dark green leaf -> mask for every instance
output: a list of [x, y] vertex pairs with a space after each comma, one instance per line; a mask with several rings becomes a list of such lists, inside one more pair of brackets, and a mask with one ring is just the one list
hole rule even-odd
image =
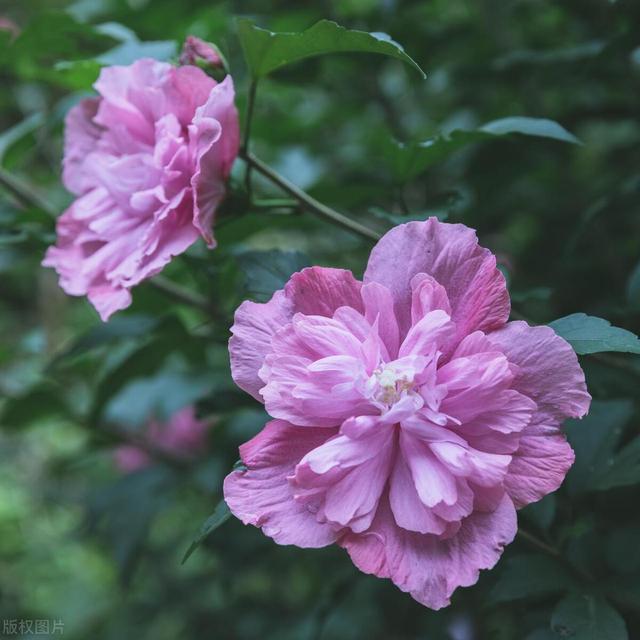
[[640, 261], [635, 267], [631, 274], [627, 283], [627, 299], [630, 305], [637, 308], [640, 307]]
[[607, 490], [615, 487], [628, 486], [640, 483], [640, 435], [629, 444], [618, 452], [614, 458], [608, 460], [606, 465], [599, 474], [595, 485], [598, 490]]
[[444, 159], [454, 152], [470, 144], [512, 134], [549, 138], [564, 142], [579, 143], [578, 139], [556, 122], [546, 119], [523, 117], [510, 117], [492, 121], [474, 130], [454, 130], [448, 133], [442, 133], [425, 141], [402, 143], [393, 140], [387, 151], [396, 179], [403, 181], [411, 179]]
[[347, 29], [329, 20], [322, 20], [303, 32], [290, 33], [286, 32], [277, 33], [260, 28], [248, 20], [238, 20], [238, 32], [248, 66], [254, 78], [260, 78], [285, 65], [310, 57], [332, 53], [361, 52], [387, 55], [408, 63], [425, 76], [419, 65], [405, 53], [401, 46], [384, 33], [372, 33]]
[[162, 318], [139, 315], [127, 315], [113, 317], [108, 323], [101, 323], [95, 326], [79, 338], [62, 352], [54, 358], [50, 366], [55, 367], [66, 361], [84, 354], [96, 348], [111, 344], [117, 341], [124, 339], [144, 337], [157, 328], [163, 322]]
[[521, 512], [523, 516], [527, 518], [532, 522], [540, 529], [545, 530], [549, 528], [553, 522], [556, 511], [556, 498], [555, 494], [550, 494], [538, 502], [532, 503], [525, 507]]
[[275, 291], [284, 287], [292, 274], [310, 265], [309, 258], [300, 252], [290, 251], [281, 251], [276, 249], [267, 251], [248, 251], [238, 254], [237, 259], [245, 276], [246, 289], [247, 295], [259, 302], [264, 302], [270, 299]]
[[554, 321], [549, 324], [555, 332], [569, 342], [576, 352], [580, 355], [609, 351], [636, 353], [640, 354], [640, 339], [630, 331], [612, 326], [610, 322], [604, 319], [580, 313], [575, 313]]
[[565, 428], [569, 441], [576, 453], [576, 460], [567, 477], [567, 486], [572, 493], [576, 493], [596, 489], [602, 475], [610, 466], [616, 449], [620, 441], [624, 427], [633, 414], [633, 403], [629, 400], [614, 400], [612, 401], [593, 401], [588, 415], [581, 420], [570, 420], [566, 422]]
[[615, 571], [619, 573], [629, 573], [640, 572], [640, 525], [636, 525], [614, 530], [607, 538], [605, 545], [605, 556], [610, 567]]
[[183, 565], [195, 551], [209, 535], [227, 521], [232, 515], [230, 510], [225, 501], [221, 500], [216, 507], [214, 511], [204, 523], [201, 527], [197, 536], [193, 541], [185, 553], [182, 560]]
[[508, 602], [516, 599], [543, 597], [565, 590], [571, 589], [576, 583], [564, 567], [552, 558], [536, 554], [528, 554], [508, 558], [501, 568], [499, 580], [487, 596], [492, 603]]
[[603, 599], [597, 596], [572, 594], [563, 599], [554, 610], [551, 621], [551, 627], [559, 637], [575, 640], [628, 640], [628, 635], [625, 623], [620, 614]]

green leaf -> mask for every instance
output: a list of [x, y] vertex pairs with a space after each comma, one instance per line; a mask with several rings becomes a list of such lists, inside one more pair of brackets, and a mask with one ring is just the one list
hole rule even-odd
[[443, 160], [454, 152], [470, 144], [504, 136], [516, 134], [554, 139], [562, 142], [579, 143], [578, 139], [554, 120], [524, 117], [508, 117], [487, 123], [474, 130], [454, 130], [448, 133], [441, 133], [427, 140], [402, 143], [393, 140], [386, 150], [391, 163], [391, 167], [398, 180], [405, 181], [417, 176], [431, 166]]
[[557, 502], [555, 494], [550, 494], [538, 502], [532, 503], [525, 507], [521, 512], [523, 516], [527, 518], [536, 525], [539, 529], [546, 530], [551, 526], [555, 517]]
[[268, 301], [276, 290], [283, 288], [292, 274], [310, 265], [308, 257], [301, 252], [291, 251], [283, 251], [275, 249], [267, 251], [246, 251], [237, 255], [237, 259], [245, 277], [246, 294], [255, 300], [261, 302]]
[[526, 598], [544, 597], [565, 590], [569, 590], [575, 586], [575, 582], [566, 569], [552, 558], [537, 554], [527, 554], [508, 558], [501, 568], [498, 581], [488, 595], [489, 600], [493, 603], [501, 603]]
[[600, 490], [606, 490], [617, 487], [633, 485], [640, 483], [640, 435], [616, 454], [615, 458], [607, 460], [608, 463], [600, 473], [595, 487]]
[[[628, 527], [613, 530], [606, 538], [605, 547], [605, 555], [608, 565], [616, 572], [622, 574], [634, 573], [640, 572], [640, 546], [638, 542], [640, 539], [640, 524], [636, 524]], [[638, 586], [640, 590], [640, 582]], [[640, 599], [638, 603], [640, 607]]]
[[419, 65], [405, 53], [401, 46], [384, 33], [372, 33], [347, 29], [330, 20], [321, 20], [303, 32], [283, 32], [277, 33], [257, 27], [250, 20], [242, 19], [238, 21], [238, 33], [249, 69], [254, 78], [260, 78], [285, 65], [310, 57], [333, 53], [357, 52], [383, 54], [406, 62], [426, 77]]
[[627, 284], [627, 300], [632, 307], [636, 308], [640, 308], [640, 261], [635, 267], [629, 277]]
[[116, 316], [107, 323], [100, 323], [81, 336], [59, 354], [55, 356], [49, 367], [55, 367], [67, 361], [100, 347], [112, 344], [120, 340], [144, 337], [154, 330], [163, 322], [162, 318], [139, 315], [127, 315], [123, 316]]
[[576, 460], [567, 477], [567, 487], [571, 493], [578, 493], [598, 488], [601, 476], [611, 467], [615, 451], [621, 439], [625, 426], [633, 414], [633, 402], [629, 400], [614, 400], [610, 401], [593, 401], [588, 415], [581, 420], [568, 420], [565, 424], [565, 430], [576, 455]]
[[182, 560], [181, 564], [185, 564], [188, 559], [209, 535], [227, 521], [232, 515], [230, 510], [225, 501], [221, 500], [216, 507], [213, 512], [201, 527], [197, 536], [193, 541], [185, 553]]
[[630, 331], [612, 326], [610, 322], [601, 318], [587, 315], [583, 313], [575, 313], [549, 323], [556, 333], [569, 342], [578, 355], [582, 355], [609, 351], [624, 352], [640, 354], [640, 339]]
[[551, 626], [554, 632], [560, 637], [575, 640], [628, 640], [628, 635], [625, 623], [621, 615], [599, 596], [572, 594], [563, 599], [555, 609], [551, 619]]

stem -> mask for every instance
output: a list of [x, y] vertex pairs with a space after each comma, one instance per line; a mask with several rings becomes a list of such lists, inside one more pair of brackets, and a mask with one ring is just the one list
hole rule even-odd
[[[246, 154], [249, 152], [249, 148], [254, 109], [255, 105], [258, 80], [254, 79], [250, 83], [248, 98], [245, 126], [244, 140], [242, 145], [241, 152], [242, 154]], [[252, 187], [251, 176], [251, 165], [247, 163], [245, 171], [245, 188], [250, 200], [251, 198]]]
[[303, 208], [321, 217], [326, 218], [338, 225], [371, 240], [380, 240], [381, 234], [351, 219], [320, 202], [279, 174], [248, 151], [242, 151], [241, 155], [248, 165], [253, 168], [294, 198], [300, 202]]
[[568, 570], [581, 580], [587, 582], [594, 582], [594, 577], [587, 571], [581, 568], [574, 566], [571, 562], [567, 560], [559, 550], [543, 541], [533, 534], [519, 526], [518, 531], [518, 536], [533, 546], [562, 563]]
[[0, 186], [4, 187], [18, 202], [27, 207], [33, 206], [43, 211], [52, 217], [56, 218], [56, 212], [34, 189], [0, 167]]
[[148, 281], [150, 284], [169, 297], [177, 301], [200, 310], [207, 314], [219, 319], [221, 315], [218, 309], [208, 300], [204, 297], [184, 288], [168, 279], [161, 276], [157, 276]]

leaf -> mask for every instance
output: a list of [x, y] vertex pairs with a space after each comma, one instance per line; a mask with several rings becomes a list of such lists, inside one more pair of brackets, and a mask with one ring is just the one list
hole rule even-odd
[[397, 179], [403, 181], [411, 179], [456, 151], [470, 144], [499, 137], [515, 134], [548, 138], [571, 143], [580, 143], [578, 139], [556, 122], [551, 120], [525, 117], [508, 117], [487, 123], [474, 130], [454, 130], [448, 133], [441, 133], [430, 139], [405, 143], [391, 141], [386, 150], [391, 162], [391, 167]]
[[520, 513], [536, 525], [539, 529], [546, 530], [552, 525], [555, 516], [557, 503], [555, 494], [549, 494], [540, 501], [527, 505]]
[[321, 20], [303, 32], [274, 32], [260, 28], [247, 19], [240, 19], [238, 23], [238, 33], [248, 66], [253, 77], [260, 78], [281, 67], [309, 57], [333, 53], [357, 52], [383, 54], [406, 62], [426, 77], [419, 65], [403, 51], [402, 46], [383, 33], [373, 33], [347, 29], [330, 20]]
[[238, 254], [237, 259], [245, 276], [245, 283], [247, 295], [260, 302], [268, 301], [276, 290], [283, 288], [292, 274], [310, 265], [308, 257], [301, 252], [291, 251], [283, 251], [275, 249], [267, 251], [248, 251]]
[[640, 524], [636, 524], [628, 527], [613, 530], [607, 537], [605, 543], [605, 555], [608, 565], [616, 572], [621, 574], [634, 573], [640, 572], [640, 546], [638, 542], [640, 539]]
[[578, 355], [582, 355], [609, 351], [624, 352], [640, 354], [640, 339], [630, 331], [612, 326], [610, 322], [601, 318], [580, 313], [575, 313], [549, 323], [550, 327], [559, 335], [569, 342]]
[[184, 565], [189, 558], [204, 541], [207, 537], [223, 524], [232, 516], [231, 512], [225, 501], [221, 500], [216, 507], [213, 512], [202, 525], [197, 536], [193, 541], [185, 553], [181, 563]]
[[620, 441], [625, 426], [631, 417], [634, 409], [633, 402], [629, 400], [613, 400], [611, 401], [593, 401], [588, 415], [581, 420], [568, 420], [565, 424], [565, 429], [570, 443], [575, 451], [576, 460], [567, 477], [567, 486], [571, 494], [596, 489], [603, 471], [609, 468], [616, 449]]
[[616, 454], [615, 458], [607, 460], [608, 463], [600, 473], [595, 487], [600, 490], [606, 490], [617, 487], [633, 485], [640, 483], [640, 435]]
[[116, 316], [107, 323], [100, 323], [81, 336], [54, 358], [49, 366], [53, 368], [66, 361], [82, 355], [97, 348], [111, 344], [120, 340], [147, 336], [163, 322], [162, 318], [140, 315], [126, 315], [124, 316]]
[[575, 640], [628, 640], [628, 635], [625, 623], [619, 613], [614, 609], [600, 596], [572, 594], [563, 599], [557, 606], [553, 613], [551, 620], [551, 626], [554, 632], [560, 637]]
[[551, 558], [537, 554], [525, 554], [508, 558], [504, 563], [500, 573], [498, 581], [488, 595], [489, 599], [492, 603], [501, 603], [526, 598], [544, 597], [564, 590], [568, 590], [575, 586], [575, 582], [565, 568]]
[[636, 308], [640, 308], [640, 262], [638, 262], [628, 279], [626, 292], [627, 296], [627, 300], [632, 307]]

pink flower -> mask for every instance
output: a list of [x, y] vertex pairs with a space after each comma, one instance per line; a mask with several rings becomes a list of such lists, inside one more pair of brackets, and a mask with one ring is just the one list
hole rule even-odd
[[186, 39], [180, 57], [180, 64], [195, 65], [199, 60], [214, 68], [223, 67], [224, 63], [219, 51], [213, 44], [206, 42], [195, 36], [189, 35]]
[[117, 448], [114, 453], [115, 465], [123, 472], [128, 473], [140, 470], [152, 464], [152, 451], [157, 450], [175, 457], [190, 459], [198, 456], [206, 447], [210, 423], [196, 419], [194, 407], [190, 406], [175, 413], [165, 424], [154, 420], [150, 421], [142, 437], [143, 441], [149, 445], [149, 450], [131, 445], [124, 445]]
[[4, 16], [0, 16], [0, 31], [8, 31], [10, 34], [12, 39], [16, 38], [20, 33], [20, 28], [10, 19]]
[[84, 100], [70, 111], [66, 120], [65, 152], [63, 178], [66, 187], [78, 197], [57, 222], [57, 246], [50, 247], [42, 264], [55, 268], [60, 277], [60, 286], [70, 295], [87, 295], [103, 320], [131, 303], [130, 288], [159, 272], [175, 256], [183, 252], [201, 236], [211, 248], [215, 246], [212, 228], [215, 211], [225, 192], [225, 184], [238, 151], [239, 129], [231, 76], [218, 84], [197, 67], [176, 67], [149, 59], [142, 59], [127, 67], [116, 66], [103, 69], [95, 86], [101, 97]]
[[476, 583], [480, 569], [492, 568], [517, 532], [516, 509], [539, 499], [558, 488], [575, 457], [560, 428], [564, 418], [585, 416], [590, 403], [582, 370], [571, 347], [548, 327], [508, 321], [511, 301], [493, 255], [479, 246], [474, 231], [462, 225], [444, 224], [434, 218], [398, 226], [385, 235], [372, 251], [362, 283], [348, 271], [315, 267], [298, 272], [266, 305], [246, 301], [237, 309], [230, 346], [232, 373], [237, 384], [264, 404], [273, 420], [239, 451], [246, 470], [233, 471], [225, 480], [225, 498], [233, 513], [246, 524], [254, 524], [279, 543], [311, 548], [339, 543], [362, 571], [389, 579], [420, 602], [434, 609], [446, 606], [454, 589]]

